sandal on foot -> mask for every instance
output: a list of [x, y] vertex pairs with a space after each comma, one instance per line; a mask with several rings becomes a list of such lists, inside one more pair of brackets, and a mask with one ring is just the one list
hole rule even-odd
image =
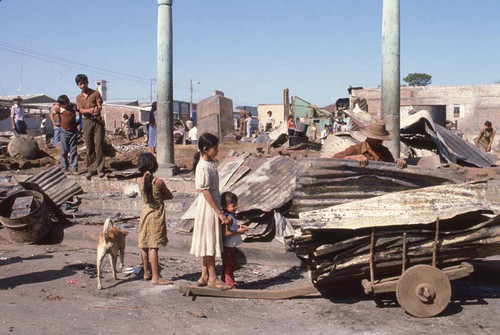
[[152, 279], [152, 273], [150, 271], [146, 271], [143, 277], [144, 282], [145, 281], [148, 281]]
[[223, 291], [230, 290], [231, 288], [232, 287], [228, 285], [221, 281], [216, 281], [212, 283], [207, 283], [207, 287], [217, 289]]
[[154, 285], [173, 285], [174, 283], [172, 281], [164, 279], [164, 278], [161, 277], [157, 279], [159, 280], [153, 281], [155, 280], [151, 280], [151, 283]]
[[207, 286], [208, 283], [207, 282], [204, 278], [200, 278], [197, 282], [196, 285], [199, 287], [203, 287]]

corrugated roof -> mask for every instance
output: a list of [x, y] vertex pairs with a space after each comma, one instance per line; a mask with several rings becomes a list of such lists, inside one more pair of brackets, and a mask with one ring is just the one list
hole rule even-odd
[[348, 203], [319, 210], [301, 213], [302, 229], [354, 229], [423, 224], [435, 222], [436, 218], [449, 219], [461, 214], [479, 211], [491, 211], [498, 215], [500, 211], [500, 204], [488, 201], [486, 195], [487, 183], [443, 185], [414, 190], [393, 193], [378, 197]]
[[432, 169], [409, 166], [403, 169], [398, 168], [395, 163], [390, 163], [369, 161], [367, 166], [361, 168], [357, 161], [343, 159], [315, 158], [297, 158], [297, 182], [292, 209], [294, 213], [299, 213], [346, 203], [361, 199], [384, 195], [388, 193], [443, 184], [465, 183], [465, 173], [452, 169]]
[[70, 199], [74, 196], [83, 192], [80, 186], [75, 182], [67, 178], [63, 171], [58, 167], [53, 167], [53, 168], [43, 171], [27, 179], [26, 182], [37, 183], [53, 201], [58, 205], [62, 205], [65, 201]]

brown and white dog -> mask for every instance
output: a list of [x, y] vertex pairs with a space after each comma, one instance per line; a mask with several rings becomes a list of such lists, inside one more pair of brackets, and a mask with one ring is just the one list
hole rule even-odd
[[100, 235], [97, 250], [97, 289], [101, 289], [101, 271], [103, 261], [106, 254], [109, 254], [109, 257], [112, 269], [113, 277], [116, 281], [118, 279], [116, 273], [116, 264], [119, 251], [120, 253], [120, 257], [121, 269], [123, 269], [124, 263], [125, 242], [125, 238], [129, 233], [113, 226], [112, 220], [108, 218], [104, 225], [102, 234]]

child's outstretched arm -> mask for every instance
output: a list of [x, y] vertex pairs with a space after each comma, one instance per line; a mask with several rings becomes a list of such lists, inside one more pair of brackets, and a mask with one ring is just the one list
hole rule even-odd
[[203, 189], [205, 190], [202, 190], [202, 194], [204, 195], [205, 199], [210, 206], [215, 210], [219, 218], [222, 222], [222, 224], [227, 225], [229, 222], [228, 218], [223, 214], [221, 210], [217, 205], [210, 192], [211, 191], [207, 189]]

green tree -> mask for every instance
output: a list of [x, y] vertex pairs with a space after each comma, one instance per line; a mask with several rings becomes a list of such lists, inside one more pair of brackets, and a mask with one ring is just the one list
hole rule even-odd
[[431, 82], [432, 76], [425, 73], [410, 73], [402, 80], [404, 81], [410, 86], [426, 86], [430, 84], [431, 84]]

